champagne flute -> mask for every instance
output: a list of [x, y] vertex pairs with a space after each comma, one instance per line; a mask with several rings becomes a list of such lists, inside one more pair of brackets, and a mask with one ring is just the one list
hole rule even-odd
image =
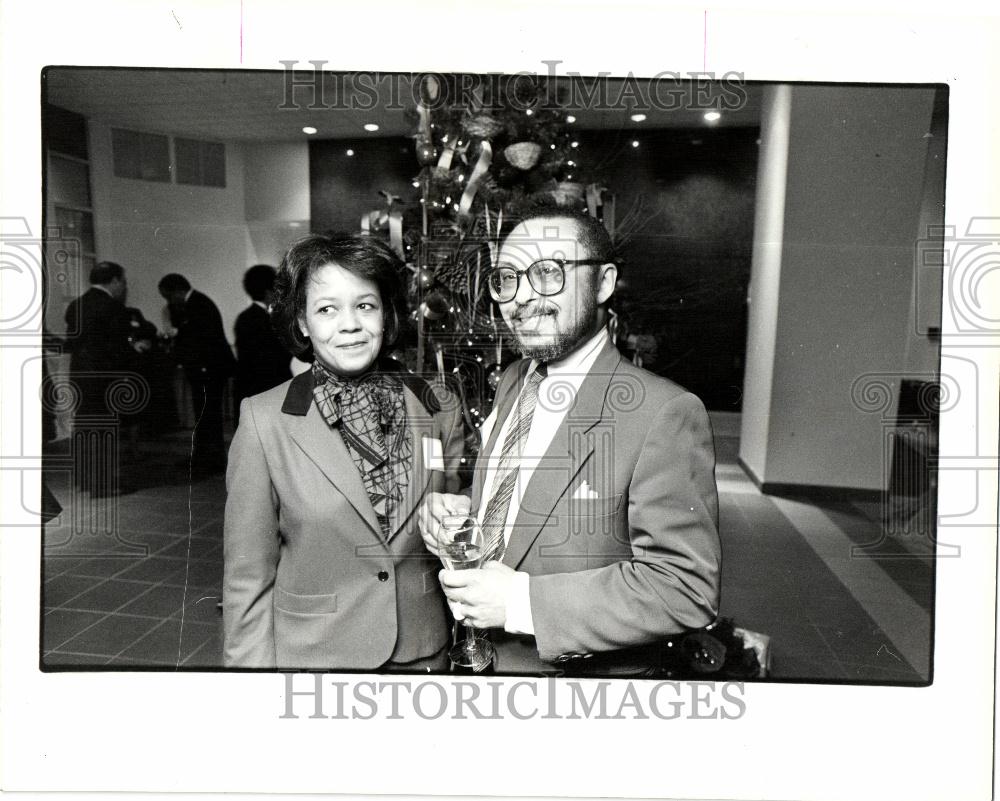
[[[440, 557], [445, 567], [451, 570], [465, 570], [478, 568], [482, 563], [484, 546], [482, 528], [476, 519], [469, 515], [447, 515], [442, 518], [442, 526], [448, 537], [447, 543], [441, 548]], [[495, 651], [487, 639], [476, 636], [474, 628], [463, 620], [464, 638], [455, 644], [448, 654], [454, 664], [461, 667], [469, 668], [478, 673], [491, 663]]]

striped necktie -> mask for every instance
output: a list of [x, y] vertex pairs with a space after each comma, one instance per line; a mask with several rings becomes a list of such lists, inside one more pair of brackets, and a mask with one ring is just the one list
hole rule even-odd
[[515, 417], [505, 437], [498, 466], [494, 477], [492, 494], [487, 504], [482, 525], [485, 548], [485, 561], [502, 559], [506, 548], [504, 532], [507, 517], [519, 470], [521, 457], [523, 456], [534, 411], [537, 403], [539, 386], [546, 373], [545, 365], [539, 365], [528, 379], [514, 406]]

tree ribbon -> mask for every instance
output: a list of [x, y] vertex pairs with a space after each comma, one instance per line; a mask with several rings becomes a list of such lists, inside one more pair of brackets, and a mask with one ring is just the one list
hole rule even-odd
[[477, 162], [473, 169], [459, 203], [458, 211], [460, 215], [468, 214], [480, 184], [489, 171], [492, 161], [492, 147], [488, 140], [482, 140], [480, 152]]

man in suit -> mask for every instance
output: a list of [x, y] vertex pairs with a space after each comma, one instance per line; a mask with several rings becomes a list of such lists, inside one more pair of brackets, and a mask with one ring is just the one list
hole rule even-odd
[[120, 410], [114, 407], [114, 393], [109, 391], [114, 383], [133, 371], [137, 352], [143, 349], [142, 343], [132, 341], [130, 324], [124, 303], [127, 292], [127, 281], [122, 266], [112, 262], [100, 262], [91, 269], [89, 290], [68, 305], [65, 315], [67, 329], [66, 344], [70, 353], [70, 377], [79, 393], [79, 401], [74, 416], [74, 432], [77, 461], [75, 479], [79, 486], [96, 497], [114, 494], [120, 489], [117, 480], [118, 448], [99, 444], [108, 433], [108, 423], [118, 419]]
[[273, 299], [273, 290], [276, 272], [270, 265], [260, 264], [250, 268], [244, 275], [243, 286], [252, 301], [251, 305], [238, 315], [234, 326], [237, 363], [234, 391], [234, 415], [237, 425], [240, 404], [244, 398], [253, 396], [272, 388], [291, 378], [291, 355], [278, 339], [271, 323], [269, 307]]
[[173, 273], [163, 277], [158, 285], [159, 291], [169, 305], [171, 324], [177, 331], [173, 343], [173, 356], [184, 368], [191, 390], [196, 423], [191, 468], [194, 473], [204, 475], [223, 470], [226, 464], [223, 431], [223, 398], [226, 379], [233, 373], [235, 360], [225, 335], [221, 315], [213, 302], [205, 295], [193, 289], [185, 276]]
[[475, 509], [484, 531], [485, 565], [479, 570], [442, 571], [440, 581], [456, 615], [489, 632], [495, 649], [494, 666], [497, 673], [535, 674], [559, 671], [589, 675], [649, 675], [656, 667], [665, 637], [711, 624], [718, 611], [721, 558], [712, 434], [703, 404], [686, 390], [623, 359], [608, 335], [609, 305], [619, 273], [612, 244], [601, 223], [576, 211], [542, 210], [526, 215], [504, 240], [489, 280], [490, 291], [525, 358], [506, 369], [498, 388], [493, 411], [484, 424], [471, 497], [440, 494], [428, 498], [421, 513], [422, 534], [429, 550], [437, 553], [445, 536], [439, 525], [442, 515]]

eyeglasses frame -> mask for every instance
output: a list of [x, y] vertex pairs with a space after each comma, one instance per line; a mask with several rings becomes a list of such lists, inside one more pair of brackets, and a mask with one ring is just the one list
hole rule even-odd
[[[608, 263], [614, 263], [606, 259], [591, 258], [587, 259], [567, 259], [548, 257], [539, 259], [529, 264], [527, 268], [520, 270], [513, 267], [498, 267], [490, 269], [485, 276], [491, 298], [498, 303], [507, 303], [513, 300], [519, 290], [521, 275], [528, 275], [528, 281], [531, 289], [543, 297], [550, 297], [560, 294], [565, 288], [565, 271], [566, 265], [600, 265]], [[561, 287], [557, 291], [550, 293], [545, 293], [538, 289], [531, 281], [529, 273], [534, 266], [541, 262], [555, 262], [563, 272], [563, 279]], [[515, 273], [516, 283], [513, 295], [505, 301], [495, 296], [491, 285], [490, 278], [502, 270], [509, 270]]]

